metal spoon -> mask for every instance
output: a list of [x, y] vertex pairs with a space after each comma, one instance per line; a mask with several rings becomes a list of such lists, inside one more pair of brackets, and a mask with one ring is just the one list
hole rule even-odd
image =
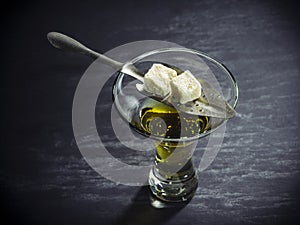
[[[235, 111], [227, 102], [210, 84], [205, 81], [200, 79], [199, 81], [201, 84], [205, 95], [209, 95], [209, 103], [204, 96], [197, 99], [184, 105], [172, 103], [179, 110], [189, 114], [206, 116], [227, 119], [235, 116]], [[94, 59], [100, 60], [104, 63], [121, 72], [131, 76], [143, 82], [144, 82], [144, 74], [140, 72], [133, 64], [129, 63], [122, 63], [114, 60], [104, 55], [94, 51], [88, 48], [82, 44], [72, 38], [60, 33], [55, 32], [51, 32], [47, 34], [48, 41], [56, 48], [76, 53], [80, 53], [88, 56]], [[144, 95], [155, 98], [156, 100], [169, 104], [165, 99], [158, 96], [151, 96], [151, 93], [142, 92]]]

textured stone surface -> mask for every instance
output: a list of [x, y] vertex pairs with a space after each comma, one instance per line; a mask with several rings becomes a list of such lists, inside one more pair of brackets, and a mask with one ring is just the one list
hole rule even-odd
[[[20, 8], [8, 8], [9, 13], [2, 22], [2, 28], [8, 32], [1, 43], [2, 55], [2, 74], [1, 93], [4, 97], [2, 108], [3, 128], [0, 163], [1, 219], [8, 224], [163, 224], [298, 224], [300, 211], [299, 192], [300, 172], [299, 107], [300, 92], [299, 85], [299, 24], [297, 7], [287, 0], [279, 4], [275, 1], [192, 1], [188, 4], [179, 1], [142, 3], [138, 1], [129, 1], [125, 3], [78, 3], [71, 5], [61, 2], [23, 4]], [[228, 123], [225, 139], [221, 151], [209, 168], [199, 174], [200, 183], [196, 195], [186, 207], [158, 210], [149, 206], [148, 189], [115, 184], [100, 176], [88, 166], [78, 151], [72, 132], [71, 112], [73, 95], [81, 76], [90, 63], [89, 59], [82, 56], [57, 51], [47, 43], [46, 33], [54, 30], [64, 32], [103, 52], [122, 44], [133, 41], [153, 39], [170, 41], [208, 53], [224, 62], [236, 77], [240, 90], [240, 99], [237, 109], [238, 115]], [[147, 163], [146, 157], [131, 153], [115, 153], [127, 163]], [[99, 107], [97, 115], [107, 119], [104, 108]], [[113, 138], [107, 139], [113, 147], [120, 149]], [[111, 97], [110, 90], [104, 90], [103, 95]], [[106, 130], [106, 124], [99, 124], [99, 129]], [[199, 160], [202, 153], [198, 151], [196, 155]]]

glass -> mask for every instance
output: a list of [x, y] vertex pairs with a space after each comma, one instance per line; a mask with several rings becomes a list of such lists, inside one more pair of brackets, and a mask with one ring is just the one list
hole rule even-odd
[[[140, 82], [125, 74], [119, 73], [115, 82], [113, 93], [116, 107], [122, 117], [130, 124], [134, 131], [139, 133], [154, 140], [156, 144], [155, 161], [149, 175], [149, 183], [152, 193], [161, 200], [168, 202], [180, 202], [190, 200], [196, 191], [198, 184], [197, 174], [193, 164], [192, 157], [198, 140], [214, 131], [228, 120], [224, 119], [192, 115], [176, 111], [176, 108], [159, 102], [152, 98], [146, 97], [137, 91], [135, 85]], [[141, 72], [146, 73], [151, 67], [153, 63], [160, 63], [176, 69], [184, 70], [190, 70], [196, 78], [200, 78], [208, 82], [214, 89], [220, 93], [234, 109], [238, 99], [238, 90], [236, 82], [229, 70], [222, 64], [205, 54], [194, 50], [182, 48], [169, 48], [167, 49], [160, 49], [146, 53], [137, 57], [131, 61]]]

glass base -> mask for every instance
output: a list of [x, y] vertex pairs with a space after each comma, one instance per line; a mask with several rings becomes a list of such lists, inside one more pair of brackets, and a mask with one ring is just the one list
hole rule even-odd
[[160, 176], [156, 171], [156, 167], [153, 167], [150, 172], [149, 177], [149, 182], [150, 188], [152, 192], [157, 198], [162, 200], [166, 202], [179, 202], [188, 201], [193, 197], [198, 185], [198, 181], [196, 173], [194, 172], [189, 176], [185, 178], [181, 179], [165, 179]]

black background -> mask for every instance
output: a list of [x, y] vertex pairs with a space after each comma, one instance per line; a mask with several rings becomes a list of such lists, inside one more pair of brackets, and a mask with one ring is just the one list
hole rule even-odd
[[[3, 3], [1, 17], [1, 120], [0, 194], [1, 214], [1, 224], [299, 224], [299, 185], [300, 159], [298, 131], [299, 125], [299, 58], [299, 7], [292, 1], [176, 1], [81, 1], [40, 1]], [[222, 149], [211, 166], [199, 175], [200, 183], [195, 197], [186, 207], [158, 210], [151, 208], [148, 201], [148, 189], [114, 184], [94, 172], [83, 160], [73, 137], [71, 116], [73, 96], [78, 82], [91, 61], [86, 57], [56, 50], [47, 42], [46, 34], [51, 31], [58, 31], [70, 35], [102, 53], [125, 43], [140, 40], [165, 40], [206, 52], [224, 62], [235, 76], [240, 88], [240, 101], [237, 108], [238, 116], [228, 123], [225, 139]]]

